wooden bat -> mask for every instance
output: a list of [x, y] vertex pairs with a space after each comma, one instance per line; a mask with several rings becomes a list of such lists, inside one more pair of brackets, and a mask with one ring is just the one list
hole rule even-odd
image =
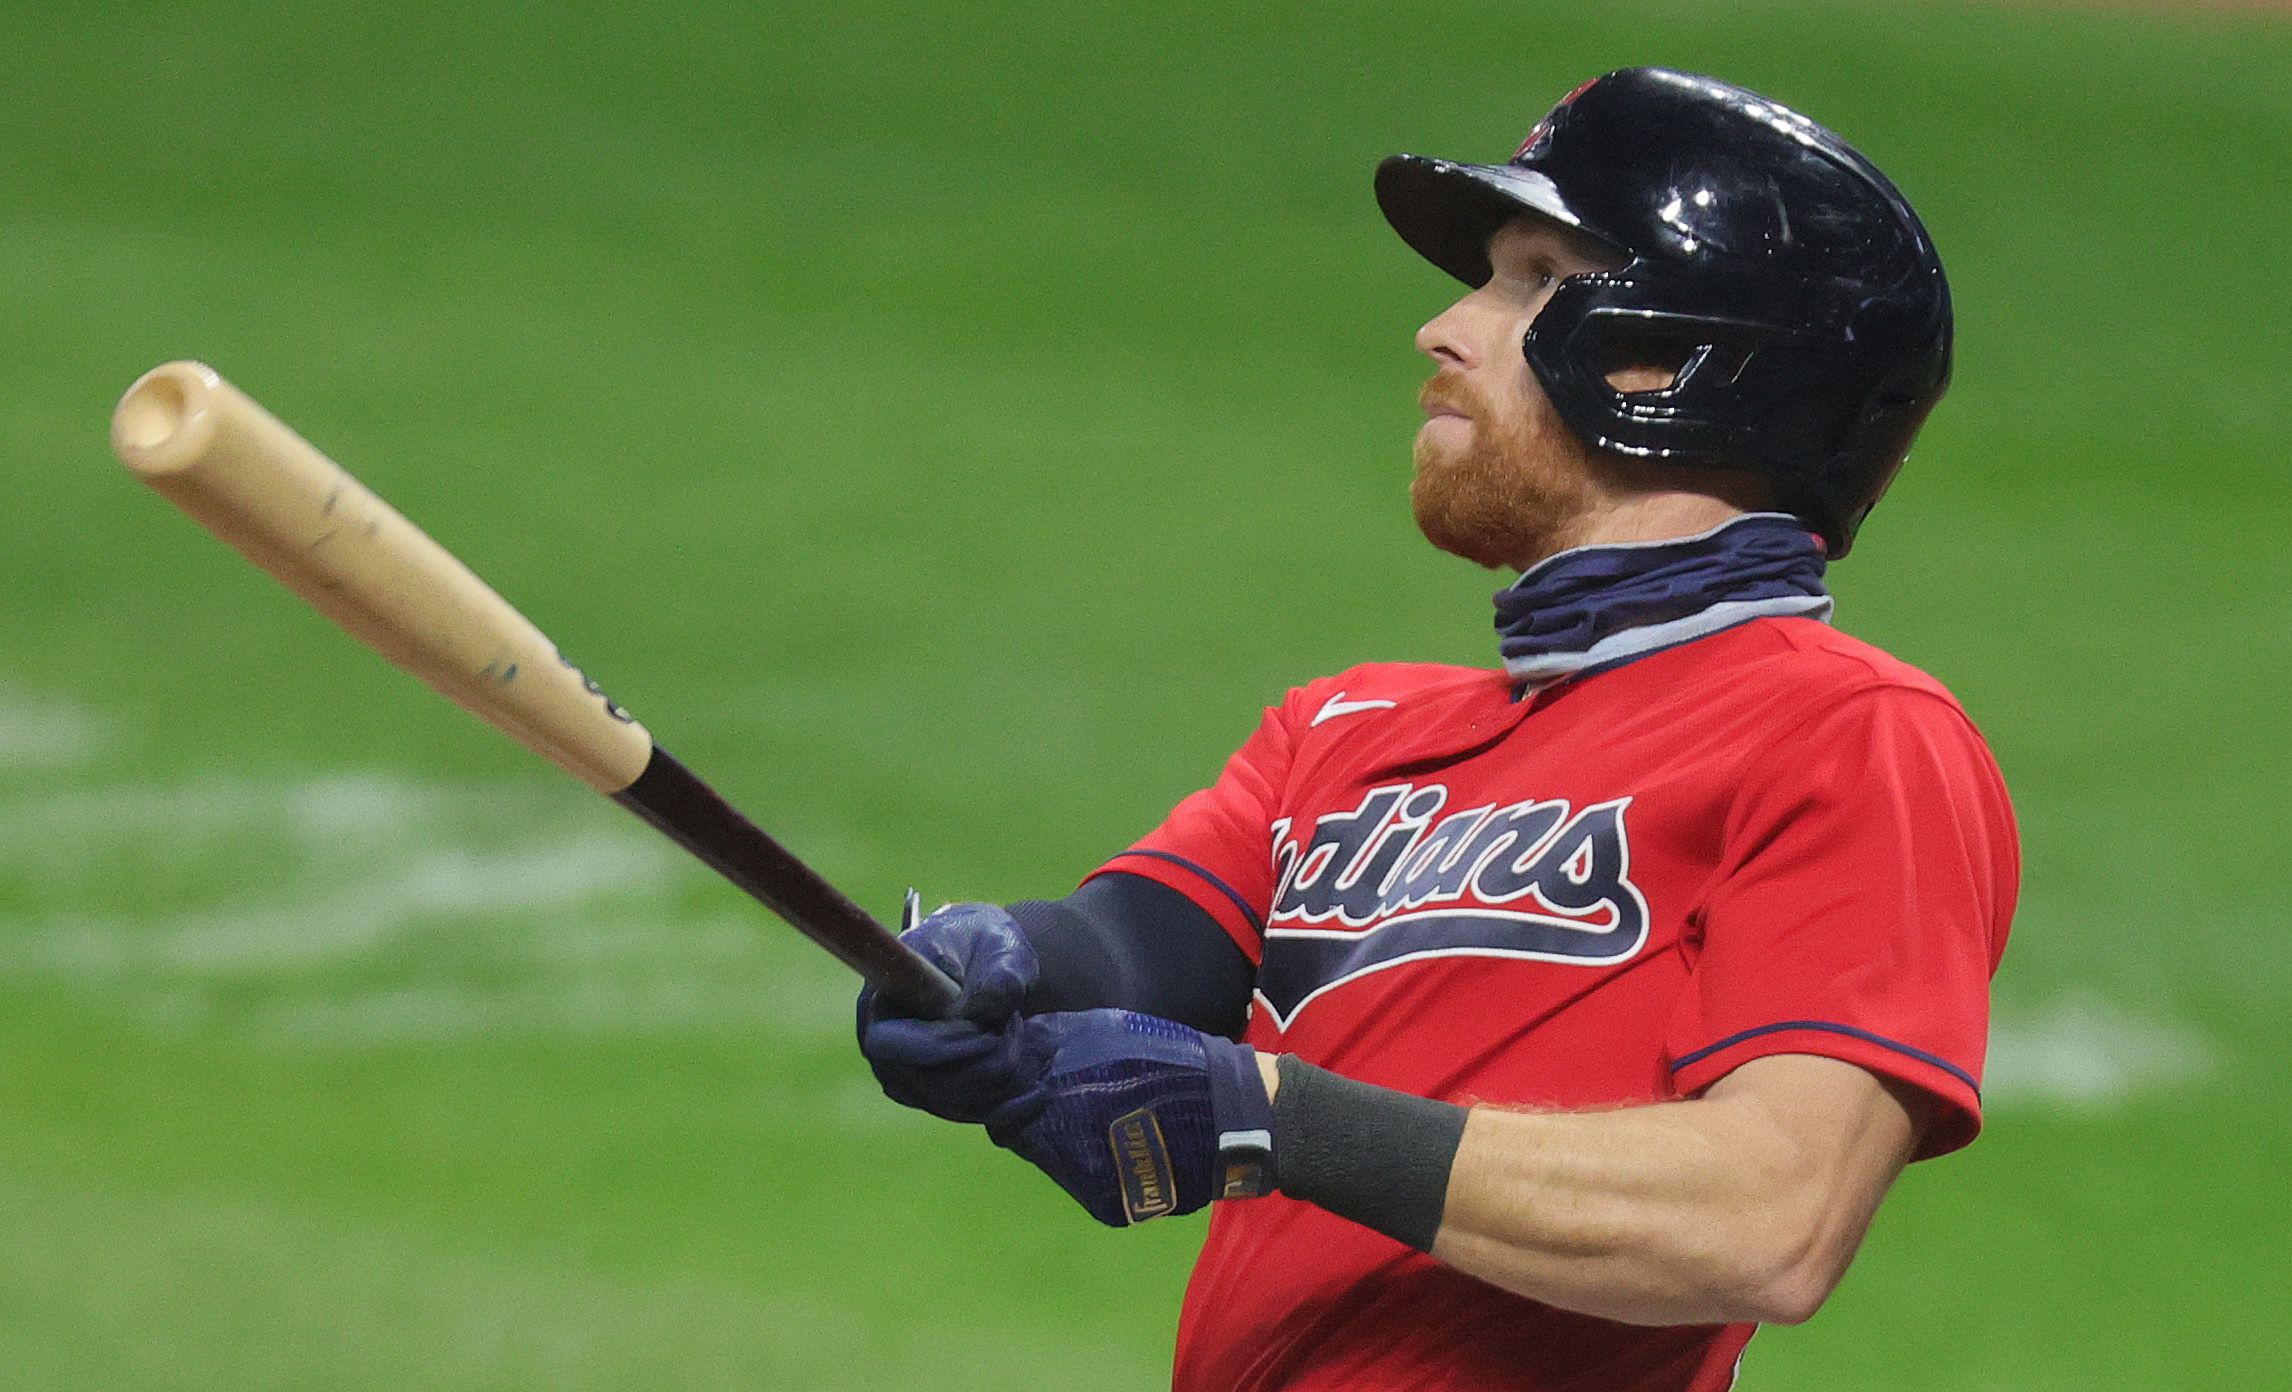
[[953, 982], [669, 755], [540, 631], [461, 562], [352, 476], [204, 364], [178, 360], [153, 369], [130, 386], [113, 415], [112, 450], [143, 481], [357, 639], [444, 696], [634, 812], [886, 992], [944, 1015], [958, 995]]

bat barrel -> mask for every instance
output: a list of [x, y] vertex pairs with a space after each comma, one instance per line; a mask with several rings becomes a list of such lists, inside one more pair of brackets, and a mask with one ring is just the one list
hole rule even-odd
[[143, 481], [370, 648], [436, 690], [604, 793], [618, 792], [639, 777], [651, 752], [652, 738], [567, 661], [545, 635], [443, 547], [318, 450], [204, 364], [182, 360], [157, 367], [128, 388], [113, 416], [113, 452]]
[[359, 640], [460, 706], [627, 806], [877, 985], [927, 1011], [944, 1015], [959, 993], [952, 982], [653, 743], [650, 735], [559, 654], [546, 636], [444, 548], [323, 454], [204, 364], [182, 360], [157, 367], [132, 385], [113, 414], [113, 452], [143, 481]]

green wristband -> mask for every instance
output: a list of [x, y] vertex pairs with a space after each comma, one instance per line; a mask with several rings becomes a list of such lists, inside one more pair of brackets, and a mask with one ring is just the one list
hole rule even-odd
[[1280, 1192], [1368, 1227], [1420, 1251], [1429, 1251], [1440, 1227], [1451, 1169], [1464, 1129], [1468, 1108], [1351, 1080], [1283, 1054], [1277, 1061], [1279, 1085], [1274, 1104], [1274, 1165]]

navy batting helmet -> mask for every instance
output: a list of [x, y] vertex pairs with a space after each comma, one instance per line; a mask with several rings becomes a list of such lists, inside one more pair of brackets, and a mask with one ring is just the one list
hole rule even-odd
[[[1412, 155], [1392, 156], [1378, 166], [1375, 191], [1384, 214], [1407, 243], [1443, 270], [1475, 287], [1489, 280], [1488, 241], [1522, 213], [1540, 214], [1610, 245], [1626, 260], [1620, 269], [1566, 278], [1525, 336], [1524, 355], [1564, 422], [1593, 446], [1684, 465], [1759, 471], [1777, 481], [1784, 505], [1820, 532], [1833, 555], [1841, 555], [1907, 455], [1913, 437], [1949, 382], [1953, 317], [1944, 270], [1925, 228], [1895, 186], [1841, 137], [1768, 99], [1716, 80], [1653, 67], [1612, 72], [1577, 89], [1538, 124], [1508, 164], [1470, 165]], [[1676, 380], [1661, 390], [1622, 392], [1609, 384], [1609, 373], [1630, 365], [1677, 366]]]

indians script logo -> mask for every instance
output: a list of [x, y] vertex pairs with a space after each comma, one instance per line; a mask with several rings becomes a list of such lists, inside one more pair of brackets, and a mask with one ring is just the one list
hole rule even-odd
[[1319, 994], [1370, 973], [1417, 959], [1480, 956], [1602, 966], [1628, 960], [1646, 943], [1648, 906], [1629, 876], [1628, 797], [1574, 808], [1564, 799], [1485, 805], [1441, 815], [1449, 794], [1446, 786], [1401, 784], [1369, 790], [1356, 809], [1319, 818], [1304, 837], [1285, 819], [1273, 825], [1277, 882], [1256, 989], [1283, 1029]]

